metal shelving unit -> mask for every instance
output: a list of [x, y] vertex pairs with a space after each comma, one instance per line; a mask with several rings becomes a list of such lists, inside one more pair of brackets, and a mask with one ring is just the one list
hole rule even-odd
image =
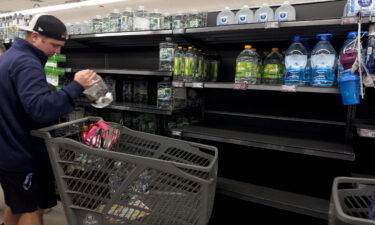
[[354, 161], [355, 155], [350, 145], [341, 144], [337, 143], [318, 140], [306, 139], [293, 137], [283, 136], [275, 134], [264, 134], [257, 132], [247, 132], [232, 130], [208, 127], [200, 126], [191, 126], [182, 130], [181, 136], [186, 137], [221, 142], [239, 145], [254, 147], [265, 149], [308, 155], [336, 159], [351, 161]]
[[221, 194], [248, 201], [281, 209], [314, 217], [327, 220], [328, 218], [329, 204], [328, 200], [321, 199], [304, 195], [296, 194], [256, 185], [250, 184], [229, 179], [220, 177], [219, 176], [217, 186], [217, 192]]
[[[110, 105], [105, 108], [124, 111], [137, 112], [154, 114], [161, 115], [171, 115], [176, 112], [183, 110], [184, 109], [176, 109], [170, 110], [160, 109], [156, 106], [152, 105], [139, 104], [131, 103], [114, 103]], [[86, 101], [77, 101], [77, 105], [79, 106], [86, 107], [92, 107], [90, 103]]]
[[197, 82], [195, 83], [190, 83], [178, 84], [175, 86], [180, 86], [196, 88], [201, 88], [224, 89], [234, 89], [257, 90], [269, 91], [288, 92], [296, 92], [311, 93], [334, 94], [340, 94], [339, 88], [335, 87], [308, 87], [310, 86], [302, 87], [293, 86], [277, 85], [248, 85], [244, 88], [238, 87], [235, 86], [237, 85], [233, 83], [211, 82]]
[[[140, 70], [120, 69], [100, 69], [90, 68], [100, 74], [109, 74], [126, 75], [145, 76], [165, 76], [170, 77], [172, 76], [172, 72], [160, 71], [144, 70]], [[77, 72], [83, 69], [73, 68], [69, 71], [72, 72]]]

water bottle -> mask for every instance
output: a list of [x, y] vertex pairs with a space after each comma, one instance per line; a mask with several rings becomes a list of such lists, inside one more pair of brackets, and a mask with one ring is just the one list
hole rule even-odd
[[164, 81], [158, 83], [157, 98], [157, 107], [160, 109], [172, 110], [173, 108], [173, 94], [172, 85], [167, 76], [166, 78], [165, 76]]
[[335, 78], [336, 60], [337, 55], [335, 50], [331, 44], [329, 40], [332, 38], [332, 34], [319, 34], [315, 37], [320, 40], [315, 46], [311, 54], [312, 77], [311, 86], [333, 86], [335, 82]]
[[152, 13], [150, 13], [150, 26], [151, 30], [161, 30], [163, 28], [164, 22], [164, 18], [162, 14], [160, 13], [158, 9], [154, 9], [154, 12]]
[[86, 20], [87, 21], [83, 21], [81, 24], [81, 33], [84, 34], [89, 34], [91, 32], [90, 29], [90, 21]]
[[178, 11], [176, 15], [173, 16], [173, 29], [180, 29], [185, 27], [185, 23], [184, 14], [180, 11]]
[[277, 48], [272, 48], [272, 50], [266, 57], [264, 61], [263, 79], [263, 83], [266, 84], [272, 84], [272, 85], [276, 84], [280, 84], [282, 83], [283, 71], [283, 56], [279, 53], [279, 49]]
[[[113, 163], [113, 167], [114, 167], [109, 177], [110, 193], [111, 198], [112, 198], [116, 195], [119, 190], [119, 189], [123, 184], [126, 178], [127, 178], [128, 172], [130, 172], [126, 166], [126, 163], [119, 161], [117, 161]], [[126, 188], [122, 191], [125, 191], [118, 197], [125, 197], [125, 192], [128, 191]]]
[[139, 5], [138, 10], [135, 11], [134, 16], [134, 31], [138, 31], [149, 30], [150, 28], [150, 20], [149, 15], [147, 11], [148, 10], [145, 10], [144, 6], [140, 6]]
[[258, 60], [257, 63], [257, 79], [259, 82], [262, 76], [262, 58], [259, 53], [258, 53], [256, 48], [251, 48], [251, 49], [256, 55]]
[[197, 10], [192, 10], [191, 14], [188, 17], [187, 24], [187, 28], [194, 28], [201, 27], [203, 23], [201, 15]]
[[374, 80], [375, 76], [375, 25], [373, 24], [371, 24], [369, 28], [369, 33], [367, 42], [366, 57], [365, 59], [366, 67], [368, 70], [368, 71], [373, 78]]
[[308, 58], [308, 54], [306, 49], [301, 42], [301, 37], [299, 36], [295, 36], [293, 40], [294, 41], [291, 45], [287, 50], [285, 59], [286, 73], [284, 80], [286, 85], [292, 85], [301, 86], [305, 85], [307, 80], [305, 71], [307, 64]]
[[109, 105], [113, 100], [113, 96], [111, 92], [109, 91], [108, 87], [100, 75], [96, 74], [95, 80], [99, 79], [102, 80], [98, 83], [87, 89], [83, 92], [90, 101], [92, 102], [91, 105], [97, 108], [103, 108]]
[[174, 61], [174, 72], [173, 76], [175, 81], [181, 81], [183, 80], [184, 64], [184, 53], [182, 47], [183, 46], [178, 46], [178, 48], [175, 54]]
[[257, 75], [257, 71], [258, 59], [256, 54], [251, 49], [251, 45], [245, 45], [245, 49], [240, 53], [236, 60], [236, 66], [235, 83], [239, 83], [256, 84], [258, 81]]
[[118, 32], [120, 31], [120, 27], [121, 17], [120, 13], [118, 9], [114, 9], [113, 12], [110, 13], [108, 17], [109, 19], [109, 24], [108, 31], [111, 32]]
[[234, 24], [235, 22], [235, 14], [231, 11], [229, 7], [225, 7], [225, 9], [218, 14], [217, 19], [217, 24], [218, 26]]
[[164, 16], [164, 22], [163, 29], [170, 30], [168, 29], [173, 29], [173, 16], [169, 15], [169, 13], [165, 13]]
[[204, 58], [202, 50], [199, 49], [197, 53], [197, 67], [195, 79], [197, 81], [203, 81], [204, 65]]
[[364, 16], [368, 16], [374, 13], [373, 10], [374, 10], [375, 2], [375, 1], [371, 0], [348, 0], [347, 5], [348, 3], [347, 10], [347, 16], [355, 16], [359, 14], [357, 13], [361, 13]]
[[165, 42], [160, 43], [160, 51], [159, 70], [164, 71], [174, 71], [174, 60], [175, 52], [177, 48], [177, 44], [172, 42], [172, 38], [168, 37], [167, 37]]
[[275, 14], [275, 20], [280, 21], [291, 21], [296, 20], [296, 11], [294, 7], [290, 5], [289, 1], [285, 1], [281, 6], [276, 9]]
[[91, 32], [94, 33], [102, 33], [102, 17], [100, 15], [96, 15], [96, 17], [91, 20], [92, 25], [91, 26], [91, 30], [92, 28]]
[[102, 31], [103, 33], [107, 33], [110, 32], [110, 24], [109, 13], [107, 16], [102, 19]]
[[309, 85], [311, 81], [312, 77], [311, 59], [311, 48], [309, 43], [307, 42], [311, 39], [309, 38], [301, 38], [301, 41], [305, 48], [306, 48], [307, 52], [308, 59], [307, 64], [305, 70], [306, 85]]
[[244, 5], [236, 14], [236, 19], [235, 19], [237, 24], [241, 24], [252, 23], [254, 20], [254, 16], [252, 10], [251, 11], [247, 5]]
[[267, 3], [263, 3], [263, 4], [257, 11], [256, 9], [255, 16], [255, 21], [258, 22], [264, 22], [273, 21], [274, 19], [274, 14], [273, 10], [269, 7]]
[[123, 12], [120, 17], [120, 31], [132, 31], [133, 29], [133, 13], [132, 8], [126, 8]]
[[184, 58], [184, 76], [183, 81], [186, 82], [192, 82], [194, 78], [194, 74], [196, 69], [196, 65], [197, 57], [195, 52], [194, 51], [192, 46], [189, 46]]

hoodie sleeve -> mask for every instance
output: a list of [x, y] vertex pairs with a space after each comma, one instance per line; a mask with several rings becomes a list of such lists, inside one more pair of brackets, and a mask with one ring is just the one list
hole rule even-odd
[[48, 86], [44, 70], [40, 68], [40, 64], [32, 64], [29, 66], [20, 66], [12, 75], [12, 80], [16, 90], [25, 110], [36, 122], [43, 123], [48, 123], [53, 122], [61, 116], [73, 111], [75, 106], [74, 99], [78, 97], [83, 92], [84, 88], [77, 82], [73, 81], [68, 85], [64, 87], [59, 91], [52, 91]]

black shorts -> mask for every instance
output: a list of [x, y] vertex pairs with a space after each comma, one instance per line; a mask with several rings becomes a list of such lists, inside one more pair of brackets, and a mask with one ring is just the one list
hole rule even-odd
[[0, 170], [0, 182], [4, 192], [4, 196], [5, 202], [11, 209], [13, 214], [33, 212], [39, 209], [45, 209], [54, 207], [57, 204], [55, 187], [53, 174], [51, 170], [41, 170], [31, 173], [33, 174], [22, 172], [12, 172], [8, 171]]

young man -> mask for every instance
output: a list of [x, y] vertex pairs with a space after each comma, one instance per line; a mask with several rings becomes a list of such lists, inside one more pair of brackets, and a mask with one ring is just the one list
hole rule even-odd
[[65, 25], [56, 17], [49, 15], [35, 15], [28, 27], [19, 27], [27, 32], [26, 39], [16, 39], [11, 48], [0, 57], [0, 182], [2, 186], [6, 205], [4, 220], [4, 225], [43, 225], [43, 209], [51, 208], [56, 205], [55, 190], [53, 183], [53, 177], [46, 148], [43, 141], [30, 135], [29, 131], [52, 125], [56, 119], [63, 115], [72, 112], [75, 106], [74, 99], [80, 95], [84, 89], [91, 87], [99, 81], [93, 79], [97, 73], [91, 70], [85, 70], [76, 73], [72, 82], [60, 91], [51, 91], [47, 83], [44, 68], [47, 59], [55, 53], [59, 53], [65, 42], [67, 35]]

